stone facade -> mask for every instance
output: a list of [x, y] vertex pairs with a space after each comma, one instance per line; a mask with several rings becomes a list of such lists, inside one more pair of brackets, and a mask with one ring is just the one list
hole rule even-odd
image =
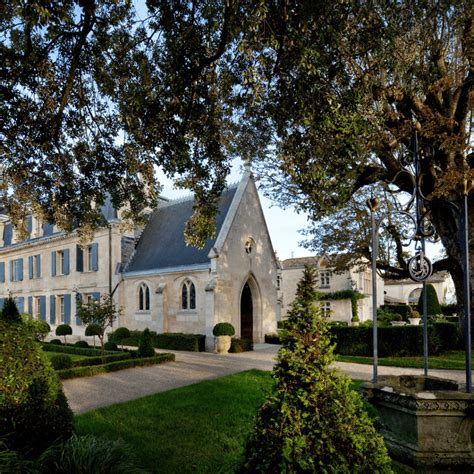
[[9, 292], [16, 300], [20, 311], [48, 321], [53, 329], [63, 322], [71, 325], [75, 336], [84, 336], [84, 327], [76, 316], [76, 298], [97, 299], [102, 295], [113, 293], [114, 300], [122, 309], [122, 314], [116, 326], [125, 326], [131, 329], [148, 329], [159, 332], [176, 332], [206, 334], [207, 348], [212, 351], [214, 342], [212, 330], [217, 322], [231, 322], [236, 330], [236, 335], [250, 337], [255, 342], [263, 342], [264, 334], [276, 330], [276, 321], [279, 314], [276, 285], [278, 267], [251, 172], [246, 171], [241, 182], [225, 191], [221, 200], [217, 222], [217, 239], [208, 241], [202, 250], [186, 247], [183, 234], [184, 226], [192, 212], [193, 200], [161, 201], [140, 236], [122, 231], [118, 213], [108, 208], [105, 212], [109, 226], [95, 232], [90, 245], [80, 248], [78, 236], [74, 233], [66, 235], [50, 225], [38, 225], [33, 217], [29, 218], [30, 237], [20, 243], [6, 215], [0, 225], [0, 307]]
[[[410, 279], [405, 279], [401, 280], [385, 280], [384, 286], [385, 288], [385, 299], [386, 303], [390, 303], [417, 304], [422, 288], [422, 283], [414, 281]], [[452, 281], [448, 272], [438, 272], [430, 277], [426, 282], [432, 284], [436, 291], [440, 304], [446, 304], [450, 286], [453, 286]]]
[[[365, 296], [358, 301], [358, 314], [360, 323], [372, 319], [372, 283], [370, 267], [352, 268], [343, 272], [332, 272], [329, 259], [325, 256], [319, 257], [308, 257], [287, 259], [281, 262], [281, 273], [280, 296], [283, 320], [285, 318], [295, 297], [297, 285], [302, 276], [305, 265], [313, 265], [318, 271], [318, 291], [325, 293], [331, 293], [344, 290], [356, 290]], [[321, 301], [323, 311], [328, 311], [332, 321], [351, 323], [352, 313], [351, 299], [333, 300], [329, 299]], [[377, 276], [377, 283], [378, 307], [383, 303], [383, 280]]]

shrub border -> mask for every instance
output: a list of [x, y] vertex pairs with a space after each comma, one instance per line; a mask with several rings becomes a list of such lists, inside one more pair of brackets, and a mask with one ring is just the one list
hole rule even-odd
[[90, 376], [117, 371], [129, 368], [149, 366], [171, 361], [175, 361], [175, 355], [170, 353], [164, 353], [148, 358], [128, 359], [95, 366], [76, 367], [60, 370], [56, 372], [61, 380]]
[[[43, 350], [47, 352], [60, 352], [70, 354], [87, 356], [91, 357], [103, 355], [100, 349], [88, 348], [82, 348], [74, 346], [61, 345], [57, 345], [46, 343], [42, 345]], [[109, 355], [117, 354], [118, 351], [104, 351], [104, 354]]]

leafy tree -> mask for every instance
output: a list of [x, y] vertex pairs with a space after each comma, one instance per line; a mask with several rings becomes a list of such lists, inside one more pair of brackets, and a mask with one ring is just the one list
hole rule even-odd
[[94, 331], [99, 338], [101, 345], [102, 354], [104, 354], [104, 338], [106, 329], [113, 326], [113, 322], [117, 319], [121, 312], [120, 308], [118, 309], [110, 295], [103, 295], [100, 300], [96, 301], [92, 300], [78, 306], [80, 320], [86, 325], [96, 325]]
[[[427, 315], [436, 315], [443, 314], [438, 298], [436, 290], [432, 284], [426, 284], [427, 306]], [[423, 290], [420, 294], [417, 306], [419, 313], [423, 315]]]
[[15, 302], [11, 295], [5, 299], [3, 308], [0, 314], [1, 319], [9, 323], [21, 323], [22, 319]]
[[55, 333], [58, 336], [63, 336], [64, 338], [64, 343], [67, 344], [66, 336], [68, 335], [72, 335], [73, 332], [71, 326], [68, 324], [62, 324], [57, 326]]
[[[391, 188], [410, 194], [414, 184], [402, 171], [398, 158], [407, 154], [416, 130], [420, 149], [423, 194], [430, 199], [425, 208], [440, 235], [448, 258], [435, 263], [435, 270], [449, 269], [455, 282], [458, 300], [462, 300], [461, 256], [456, 234], [460, 223], [446, 201], [462, 202], [464, 180], [472, 178], [470, 138], [473, 80], [473, 12], [469, 1], [361, 2], [300, 0], [295, 2], [235, 1], [146, 2], [145, 20], [137, 19], [129, 3], [88, 0], [25, 6], [18, 1], [8, 1], [0, 19], [4, 115], [8, 118], [0, 131], [3, 145], [3, 193], [2, 198], [21, 228], [26, 223], [21, 217], [26, 205], [41, 209], [45, 217], [69, 229], [73, 222], [97, 222], [90, 200], [102, 203], [107, 190], [117, 206], [130, 198], [134, 214], [146, 201], [142, 189], [153, 189], [152, 165], [160, 166], [168, 176], [179, 174], [178, 185], [196, 192], [195, 212], [186, 230], [188, 242], [200, 246], [213, 232], [213, 220], [232, 156], [253, 158], [263, 186], [276, 201], [308, 211], [314, 223], [339, 213], [324, 229], [342, 234], [336, 218], [347, 211], [359, 213], [351, 237], [357, 257], [370, 255], [367, 236], [368, 210], [361, 207], [370, 188], [392, 182]], [[406, 276], [406, 257], [399, 243], [402, 223], [394, 222], [388, 226], [395, 241], [391, 258], [383, 258], [380, 265], [401, 278]], [[147, 186], [138, 182], [139, 172]]]
[[102, 328], [98, 324], [92, 323], [88, 325], [87, 326], [85, 330], [85, 336], [89, 337], [92, 336], [93, 338], [93, 342], [94, 348], [96, 347], [95, 342], [95, 337], [100, 335], [101, 333], [102, 335]]
[[31, 329], [35, 335], [35, 336], [39, 341], [43, 342], [44, 340], [51, 330], [50, 326], [46, 321], [33, 319], [34, 320], [29, 320], [25, 322]]
[[244, 472], [278, 473], [284, 472], [390, 472], [390, 461], [381, 436], [376, 431], [363, 407], [361, 397], [348, 386], [351, 381], [329, 366], [334, 360], [333, 351], [334, 347], [330, 342], [326, 320], [321, 314], [315, 299], [316, 292], [315, 287], [316, 280], [314, 268], [306, 267], [297, 288], [297, 294], [289, 314], [287, 326], [282, 336], [282, 346], [278, 355], [278, 362], [273, 372], [276, 384], [274, 391], [258, 412], [254, 429], [246, 444]]

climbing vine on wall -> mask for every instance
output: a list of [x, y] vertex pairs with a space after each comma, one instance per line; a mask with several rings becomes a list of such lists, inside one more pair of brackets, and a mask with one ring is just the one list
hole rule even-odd
[[332, 300], [330, 301], [338, 300], [342, 300], [351, 299], [352, 321], [359, 321], [358, 310], [358, 301], [366, 296], [362, 293], [351, 290], [339, 290], [341, 291], [329, 292], [318, 292], [316, 299], [320, 301], [323, 300]]

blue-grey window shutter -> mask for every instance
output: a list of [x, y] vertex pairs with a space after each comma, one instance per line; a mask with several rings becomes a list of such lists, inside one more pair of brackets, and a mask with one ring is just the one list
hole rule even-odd
[[94, 243], [91, 245], [92, 255], [92, 271], [98, 271], [98, 243]]
[[69, 262], [69, 249], [64, 249], [64, 274], [67, 275], [69, 274], [69, 267], [70, 269]]
[[10, 281], [14, 281], [14, 261], [12, 260], [10, 260], [10, 266], [9, 264], [10, 268]]
[[4, 239], [4, 246], [6, 246], [11, 245], [13, 232], [13, 228], [11, 223], [9, 223], [5, 225], [4, 230], [3, 241]]
[[54, 295], [50, 295], [50, 322], [51, 324], [55, 324], [55, 297]]
[[100, 292], [93, 292], [92, 294], [91, 292], [92, 299], [95, 301], [99, 301], [100, 299]]
[[70, 324], [71, 320], [71, 295], [69, 294], [65, 294], [64, 297], [64, 320], [65, 324]]
[[21, 281], [23, 280], [23, 258], [21, 258], [17, 260], [18, 270], [18, 280]]
[[36, 255], [38, 256], [35, 256], [36, 262], [36, 277], [39, 278], [40, 278], [41, 274], [41, 259], [40, 255]]
[[19, 313], [24, 313], [24, 297], [20, 297], [16, 298], [16, 303]]
[[82, 325], [82, 322], [80, 316], [79, 317], [80, 311], [80, 307], [82, 303], [82, 296], [80, 293], [76, 293], [76, 298], [75, 296], [76, 304], [76, 325]]
[[83, 272], [83, 252], [82, 248], [78, 245], [76, 247], [76, 271], [81, 272]]
[[40, 296], [39, 299], [39, 305], [40, 319], [42, 320], [46, 320], [46, 296]]
[[51, 273], [53, 277], [56, 276], [56, 253], [54, 250], [51, 254]]
[[0, 310], [3, 309], [4, 303], [5, 302], [5, 298], [0, 298]]
[[29, 256], [28, 259], [29, 277], [29, 279], [33, 279], [34, 275], [33, 274], [33, 256]]
[[28, 313], [31, 315], [29, 316], [33, 315], [33, 298], [32, 296], [28, 296]]
[[0, 262], [0, 282], [5, 282], [5, 264], [4, 262]]

